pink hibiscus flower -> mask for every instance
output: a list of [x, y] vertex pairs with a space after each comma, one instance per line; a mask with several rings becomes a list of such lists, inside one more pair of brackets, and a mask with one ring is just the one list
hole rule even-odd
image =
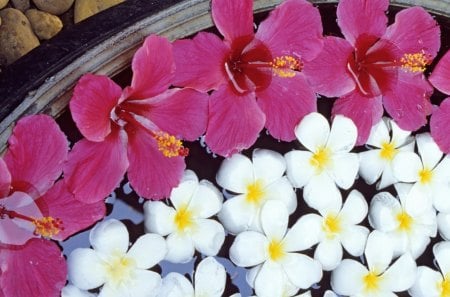
[[[430, 131], [433, 138], [441, 150], [446, 154], [450, 154], [450, 96], [441, 103], [439, 108], [433, 111], [430, 121]], [[445, 94], [450, 95], [450, 51], [448, 51], [441, 59], [436, 66], [429, 78], [432, 85]]]
[[371, 127], [380, 121], [383, 114], [383, 107], [403, 130], [416, 130], [427, 122], [426, 117], [431, 111], [431, 104], [429, 98], [432, 92], [432, 88], [423, 76], [423, 71], [436, 55], [440, 45], [440, 30], [434, 18], [421, 7], [414, 7], [403, 10], [396, 14], [395, 22], [387, 28], [386, 12], [390, 0], [340, 0], [337, 9], [337, 21], [345, 39], [330, 36], [325, 39], [323, 50], [312, 63], [305, 65], [305, 73], [311, 78], [310, 82], [320, 94], [331, 97], [340, 97], [335, 103], [332, 111], [333, 115], [342, 114], [352, 119], [358, 127], [358, 144], [366, 143]]
[[132, 63], [133, 75], [131, 85], [123, 90], [106, 76], [87, 74], [81, 78], [75, 88], [70, 104], [70, 108], [74, 121], [85, 138], [74, 145], [64, 171], [66, 184], [77, 199], [87, 202], [99, 201], [111, 193], [120, 182], [127, 171], [130, 182], [136, 192], [145, 198], [160, 199], [168, 196], [172, 188], [178, 184], [185, 168], [184, 158], [188, 151], [183, 145], [179, 137], [193, 141], [205, 132], [208, 96], [191, 89], [168, 89], [174, 74], [174, 65], [172, 53], [172, 45], [164, 38], [153, 35], [146, 39], [143, 45], [134, 55]]
[[174, 84], [194, 88], [201, 91], [215, 90], [210, 97], [208, 124], [205, 140], [212, 151], [223, 156], [227, 156], [251, 146], [256, 140], [260, 131], [265, 127], [275, 137], [288, 142], [295, 139], [294, 129], [303, 116], [316, 110], [316, 96], [307, 83], [306, 78], [301, 69], [318, 54], [322, 46], [322, 27], [320, 15], [317, 9], [305, 0], [288, 0], [272, 11], [269, 17], [261, 23], [256, 33], [254, 33], [253, 14], [253, 0], [212, 0], [212, 17], [217, 28], [223, 36], [224, 40], [211, 33], [200, 32], [191, 40], [181, 40], [174, 42], [174, 55], [177, 68]]
[[9, 141], [9, 148], [3, 159], [0, 159], [0, 262], [0, 289], [5, 297], [59, 296], [66, 279], [66, 264], [57, 243], [45, 239], [64, 240], [69, 236], [91, 225], [105, 215], [105, 208], [104, 203], [86, 205], [74, 199], [73, 195], [67, 190], [62, 181], [54, 182], [61, 176], [63, 164], [66, 160], [69, 148], [66, 138], [52, 118], [44, 115], [24, 117], [17, 124]]

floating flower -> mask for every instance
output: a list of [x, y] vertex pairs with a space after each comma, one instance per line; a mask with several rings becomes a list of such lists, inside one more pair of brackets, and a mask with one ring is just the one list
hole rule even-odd
[[211, 297], [222, 297], [225, 289], [226, 279], [226, 272], [223, 266], [212, 257], [207, 257], [200, 262], [196, 268], [193, 285], [186, 277], [178, 273], [171, 272], [163, 279], [162, 284], [157, 296], [160, 297], [165, 297], [169, 296], [174, 297], [202, 297], [206, 296]]
[[161, 276], [155, 272], [148, 270], [163, 259], [167, 251], [165, 240], [158, 234], [146, 234], [138, 238], [129, 251], [129, 235], [125, 225], [121, 221], [110, 219], [99, 223], [91, 230], [89, 239], [93, 249], [85, 248], [78, 248], [72, 251], [68, 258], [68, 280], [81, 290], [88, 290], [100, 287], [100, 296], [116, 297], [129, 296], [155, 296], [161, 282]]
[[9, 147], [3, 159], [0, 159], [0, 260], [0, 292], [6, 297], [53, 296], [59, 296], [61, 288], [64, 286], [66, 277], [66, 263], [57, 244], [45, 239], [64, 240], [69, 236], [87, 227], [103, 217], [105, 213], [105, 207], [103, 202], [90, 205], [86, 205], [74, 199], [62, 181], [54, 182], [61, 176], [63, 164], [67, 158], [68, 144], [65, 136], [51, 117], [43, 115], [24, 117], [17, 123], [9, 140]]
[[371, 201], [369, 215], [369, 222], [373, 228], [387, 234], [394, 246], [394, 256], [402, 255], [406, 252], [410, 253], [414, 259], [418, 258], [425, 250], [430, 242], [430, 237], [435, 237], [437, 233], [436, 211], [432, 208], [420, 208], [414, 204], [414, 200], [410, 200], [409, 192], [410, 186], [406, 185], [406, 189], [399, 190], [400, 185], [396, 185], [400, 200], [397, 199], [388, 192], [382, 192], [375, 195]]
[[450, 213], [446, 213], [440, 212], [437, 216], [437, 221], [439, 233], [444, 240], [450, 241]]
[[302, 0], [287, 0], [273, 10], [268, 18], [261, 23], [256, 33], [254, 33], [253, 14], [253, 0], [212, 0], [212, 17], [217, 28], [224, 37], [223, 41], [212, 33], [199, 33], [191, 40], [182, 40], [174, 42], [174, 55], [177, 68], [174, 84], [194, 88], [202, 91], [215, 90], [211, 95], [209, 109], [209, 120], [205, 141], [213, 152], [226, 157], [249, 147], [256, 141], [259, 132], [265, 127], [276, 138], [286, 141], [294, 140], [294, 128], [303, 116], [316, 110], [316, 95], [310, 87], [302, 70], [304, 66], [318, 54], [322, 46], [322, 26], [319, 11], [312, 4]]
[[245, 231], [237, 235], [229, 251], [230, 258], [238, 267], [249, 267], [258, 266], [251, 270], [254, 275], [254, 286], [256, 294], [261, 297], [268, 296], [266, 297], [283, 296], [293, 286], [304, 289], [319, 281], [322, 277], [322, 271], [320, 263], [305, 255], [296, 252], [306, 249], [303, 241], [300, 237], [308, 235], [299, 232], [299, 228], [295, 225], [288, 231], [288, 212], [285, 204], [280, 201], [267, 201], [262, 209], [260, 217], [263, 233], [255, 231]]
[[296, 150], [289, 152], [285, 155], [287, 162], [287, 176], [296, 188], [303, 188], [303, 196], [307, 204], [311, 207], [317, 209], [325, 209], [330, 204], [342, 203], [339, 201], [333, 201], [332, 198], [341, 197], [337, 186], [344, 189], [348, 189], [353, 185], [359, 166], [358, 155], [350, 152], [355, 144], [357, 136], [357, 130], [351, 119], [341, 116], [336, 116], [333, 121], [331, 129], [326, 118], [318, 113], [312, 113], [304, 117], [295, 130], [296, 137], [299, 141], [309, 151]]
[[403, 130], [391, 119], [385, 117], [372, 127], [367, 143], [370, 147], [370, 150], [359, 153], [359, 158], [360, 162], [359, 169], [359, 173], [367, 184], [373, 184], [381, 177], [380, 181], [377, 185], [377, 189], [382, 189], [399, 181], [393, 175], [392, 163], [393, 159], [401, 152], [414, 150], [414, 138], [410, 136], [410, 132]]
[[261, 231], [260, 212], [265, 202], [272, 200], [278, 200], [284, 202], [288, 210], [288, 213], [293, 213], [297, 206], [297, 198], [293, 188], [285, 175], [286, 167], [286, 163], [282, 155], [274, 151], [263, 149], [254, 149], [252, 156], [252, 160], [241, 154], [236, 154], [229, 158], [224, 160], [217, 173], [216, 179], [218, 184], [225, 189], [236, 194], [225, 202], [219, 215], [219, 219], [223, 224], [226, 230], [234, 234], [247, 230], [254, 230]]
[[429, 133], [424, 133], [416, 136], [416, 141], [418, 149], [419, 155], [412, 152], [405, 152], [398, 156], [392, 163], [394, 175], [400, 182], [414, 183], [408, 199], [414, 200], [414, 204], [417, 209], [425, 209], [433, 204], [438, 211], [450, 212], [450, 157], [446, 156], [445, 157], [431, 137]]
[[[293, 295], [287, 294], [280, 296], [283, 297], [291, 297], [289, 296], [298, 297], [312, 297], [310, 291], [308, 291], [302, 294], [293, 296]], [[324, 297], [336, 297], [336, 295], [329, 295], [331, 291], [326, 291], [326, 294], [325, 292]], [[231, 296], [229, 297], [242, 297], [241, 294], [237, 293], [238, 294], [234, 294]], [[254, 295], [250, 297], [259, 297]]]
[[216, 255], [224, 242], [225, 234], [223, 226], [218, 222], [209, 218], [219, 212], [222, 206], [223, 199], [222, 195], [213, 184], [205, 180], [199, 181], [194, 171], [186, 170], [179, 186], [173, 189], [169, 198], [173, 206], [172, 208], [159, 201], [148, 201], [144, 204], [145, 226], [147, 230], [167, 237], [167, 243], [168, 251], [165, 259], [175, 263], [183, 263], [191, 260], [196, 250], [205, 255], [210, 256]]
[[365, 257], [367, 261], [368, 269], [360, 263], [354, 260], [344, 259], [332, 273], [331, 278], [331, 284], [333, 291], [338, 294], [352, 297], [361, 296], [379, 297], [386, 296], [397, 296], [392, 292], [398, 292], [407, 290], [412, 286], [416, 277], [417, 265], [409, 253], [404, 254], [399, 258], [389, 267], [393, 257], [393, 248], [388, 236], [377, 231], [374, 231], [369, 235], [365, 250]]
[[416, 130], [427, 123], [426, 116], [431, 113], [431, 105], [429, 98], [433, 90], [422, 74], [436, 55], [440, 47], [440, 29], [433, 17], [421, 7], [411, 7], [397, 13], [393, 24], [388, 27], [386, 12], [390, 0], [340, 0], [337, 9], [337, 22], [346, 40], [332, 36], [325, 38], [323, 50], [311, 63], [305, 65], [305, 72], [317, 92], [329, 97], [340, 97], [335, 103], [332, 110], [333, 115], [342, 114], [352, 119], [358, 128], [358, 144], [364, 144], [367, 140], [372, 126], [378, 123], [383, 114], [383, 107], [401, 129], [411, 131]]
[[131, 85], [123, 90], [106, 76], [87, 74], [81, 78], [75, 88], [70, 104], [72, 116], [78, 128], [85, 138], [74, 145], [64, 172], [66, 181], [71, 192], [75, 195], [76, 199], [90, 203], [104, 199], [120, 183], [126, 171], [132, 186], [137, 193], [145, 198], [160, 199], [168, 196], [172, 188], [178, 184], [181, 179], [185, 166], [184, 159], [188, 152], [180, 139], [196, 140], [206, 129], [207, 95], [188, 89], [168, 89], [174, 74], [174, 66], [171, 44], [164, 38], [152, 35], [145, 40], [142, 47], [138, 49], [133, 58], [132, 65], [133, 75]]
[[295, 225], [298, 230], [298, 234], [302, 234], [299, 240], [304, 242], [304, 245], [308, 248], [318, 243], [314, 256], [322, 265], [323, 270], [332, 270], [338, 266], [342, 259], [343, 253], [342, 245], [347, 252], [353, 256], [359, 256], [363, 254], [369, 230], [365, 227], [357, 225], [367, 216], [368, 206], [366, 201], [360, 192], [353, 190], [349, 195], [344, 204], [338, 204], [332, 207], [328, 207], [324, 209], [319, 209], [320, 215], [314, 214], [307, 214], [301, 217]]
[[61, 297], [97, 297], [97, 294], [94, 294], [84, 290], [80, 290], [80, 289], [71, 284], [69, 284], [64, 287], [61, 292]]
[[416, 282], [409, 290], [410, 295], [414, 297], [445, 297], [450, 296], [450, 242], [440, 242], [434, 245], [433, 251], [436, 261], [439, 266], [440, 272], [435, 271], [428, 267], [424, 266], [418, 267]]

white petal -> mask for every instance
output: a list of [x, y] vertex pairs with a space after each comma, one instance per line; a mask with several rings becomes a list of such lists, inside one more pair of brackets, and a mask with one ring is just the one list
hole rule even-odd
[[367, 269], [360, 263], [353, 260], [344, 259], [336, 269], [332, 271], [331, 278], [331, 286], [333, 290], [340, 295], [353, 296], [360, 292], [362, 292], [364, 287], [363, 281], [363, 277], [368, 273]]
[[382, 174], [381, 179], [377, 185], [377, 190], [383, 189], [393, 184], [398, 183], [398, 179], [395, 176], [392, 167], [392, 163], [389, 163], [384, 169], [383, 173]]
[[364, 220], [367, 215], [368, 211], [368, 206], [367, 202], [364, 197], [360, 192], [356, 190], [352, 190], [345, 201], [340, 214], [341, 218], [345, 218], [345, 221], [351, 224], [357, 224]]
[[165, 259], [173, 263], [185, 263], [191, 260], [194, 254], [195, 249], [191, 237], [187, 235], [180, 233], [173, 233], [168, 236], [166, 241], [168, 250]]
[[298, 125], [295, 130], [295, 134], [297, 138], [300, 142], [303, 145], [309, 150], [313, 152], [319, 147], [325, 146], [327, 142], [330, 133], [330, 129], [328, 121], [324, 116], [316, 112], [314, 112], [307, 115], [302, 119]]
[[255, 280], [262, 267], [265, 262], [262, 264], [260, 264], [251, 268], [247, 269], [246, 277], [246, 281], [248, 285], [252, 288], [254, 288], [255, 284]]
[[399, 223], [396, 218], [396, 215], [402, 211], [399, 201], [395, 198], [390, 193], [386, 192], [382, 192], [375, 195], [372, 199], [370, 204], [369, 213], [369, 222], [372, 227], [378, 230], [385, 232], [391, 231], [397, 228]]
[[161, 279], [160, 275], [152, 271], [144, 270], [138, 270], [134, 271], [133, 280], [129, 285], [120, 287], [123, 289], [119, 296], [142, 297], [147, 297], [156, 296], [157, 292], [161, 285]]
[[310, 160], [313, 155], [311, 152], [307, 151], [294, 150], [289, 152], [285, 154], [285, 158], [287, 163], [287, 176], [292, 183], [294, 187], [298, 188], [302, 188], [309, 182], [311, 178], [315, 173], [315, 168], [310, 164]]
[[356, 142], [357, 138], [357, 128], [351, 119], [341, 115], [336, 115], [333, 120], [331, 129], [327, 144], [327, 147], [331, 149], [334, 152], [349, 152], [354, 146]]
[[450, 213], [440, 213], [437, 215], [437, 219], [438, 229], [441, 236], [442, 237], [446, 240], [450, 240]]
[[328, 171], [330, 175], [339, 187], [343, 189], [349, 189], [354, 183], [357, 173], [358, 173], [359, 163], [358, 155], [355, 153], [342, 153], [340, 154], [334, 154], [332, 158], [332, 166]]
[[226, 278], [226, 273], [225, 268], [212, 257], [207, 257], [200, 262], [197, 267], [195, 274], [195, 291], [197, 296], [221, 297], [223, 293], [225, 288]]
[[433, 190], [433, 202], [434, 206], [437, 210], [441, 212], [450, 213], [450, 185], [447, 183], [443, 184], [435, 184], [435, 186]]
[[420, 233], [415, 230], [414, 234], [410, 236], [409, 245], [409, 250], [413, 259], [416, 259], [423, 254], [423, 253], [431, 241], [429, 236], [428, 235], [421, 232]]
[[128, 249], [129, 241], [129, 234], [127, 229], [125, 225], [121, 222], [115, 219], [108, 219], [97, 224], [91, 231], [89, 237], [90, 242], [92, 247], [98, 252], [106, 256], [116, 253], [125, 254]]
[[417, 268], [416, 263], [410, 254], [406, 253], [394, 262], [386, 271], [382, 276], [383, 278], [383, 283], [390, 291], [397, 292], [404, 291], [408, 289], [413, 285], [416, 278]]
[[263, 262], [267, 259], [267, 253], [268, 241], [266, 237], [262, 234], [258, 232], [252, 231], [246, 231], [239, 234], [235, 239], [229, 251], [230, 258], [237, 266], [244, 267], [248, 267], [257, 265]]
[[371, 146], [380, 148], [382, 143], [386, 142], [390, 142], [390, 139], [388, 127], [388, 119], [386, 118], [382, 118], [379, 122], [372, 126], [368, 140], [367, 139], [366, 144]]
[[199, 185], [191, 200], [188, 208], [196, 217], [201, 218], [208, 218], [216, 214], [221, 210], [223, 201], [223, 196], [219, 190], [210, 182], [206, 180], [201, 180]]
[[284, 203], [280, 201], [272, 200], [268, 200], [264, 205], [261, 212], [261, 222], [263, 230], [266, 236], [270, 240], [274, 239], [278, 241], [283, 239], [287, 229], [289, 216], [287, 209]]
[[255, 281], [255, 291], [258, 297], [267, 297], [282, 296], [284, 287], [284, 282], [283, 271], [279, 265], [271, 261], [266, 261], [263, 265], [260, 271], [257, 275]]
[[424, 167], [431, 169], [435, 167], [441, 158], [442, 158], [443, 154], [442, 152], [434, 141], [429, 133], [424, 133], [416, 135], [416, 141], [419, 153], [421, 157]]
[[314, 254], [314, 258], [322, 264], [323, 270], [328, 271], [335, 269], [342, 260], [343, 252], [341, 244], [338, 240], [325, 240], [320, 242], [317, 247]]
[[411, 190], [404, 200], [404, 206], [407, 211], [413, 215], [420, 215], [423, 211], [427, 211], [433, 207], [433, 203], [430, 186], [426, 185], [423, 185], [419, 183], [415, 183], [412, 187]]
[[224, 203], [222, 208], [218, 215], [219, 219], [227, 231], [233, 234], [237, 234], [244, 231], [248, 229], [254, 219], [255, 219], [256, 211], [255, 207], [246, 201], [244, 195], [239, 195], [229, 199]]
[[286, 169], [286, 162], [283, 156], [279, 153], [271, 150], [263, 149], [256, 149], [253, 151], [252, 158], [255, 178], [263, 180], [266, 185], [273, 182], [280, 178], [285, 173]]
[[245, 156], [241, 154], [235, 154], [229, 158], [225, 159], [222, 163], [217, 173], [216, 178], [217, 183], [223, 188], [236, 193], [244, 193], [247, 191], [247, 187], [248, 183], [253, 181], [254, 179], [253, 165], [250, 159]]
[[346, 229], [341, 235], [341, 242], [344, 248], [347, 252], [353, 256], [359, 256], [363, 254], [369, 232], [369, 230], [365, 227], [356, 225], [358, 226], [351, 226]]
[[194, 172], [190, 170], [185, 170], [182, 180], [178, 186], [172, 189], [170, 196], [170, 200], [172, 203], [175, 209], [186, 207], [190, 202], [193, 195], [198, 187], [198, 179]]
[[333, 291], [329, 290], [328, 290], [324, 293], [323, 297], [338, 297]]
[[302, 254], [292, 253], [288, 253], [282, 260], [282, 267], [288, 278], [290, 282], [296, 286], [302, 289], [308, 288], [312, 285], [320, 281], [322, 277], [322, 268], [320, 262], [317, 261], [307, 256]]
[[448, 182], [450, 179], [450, 156], [446, 155], [436, 167], [433, 171], [434, 176], [434, 180], [438, 182]]
[[276, 200], [284, 202], [284, 203], [287, 208], [289, 214], [293, 213], [297, 206], [297, 197], [292, 185], [286, 177], [282, 177], [269, 185], [264, 189], [266, 196], [266, 200]]
[[404, 201], [409, 194], [413, 186], [413, 184], [399, 182], [399, 183], [394, 184], [394, 187], [397, 193], [402, 205], [404, 205]]
[[91, 249], [83, 248], [78, 248], [72, 251], [67, 260], [68, 276], [68, 280], [72, 283], [77, 287], [83, 290], [88, 290], [96, 288], [100, 286], [105, 283], [106, 279], [106, 272], [103, 263], [100, 259], [95, 251]]
[[389, 124], [391, 128], [392, 132], [392, 140], [397, 146], [402, 146], [407, 143], [413, 142], [413, 138], [409, 136], [412, 132], [401, 129], [393, 120], [389, 120]]
[[148, 201], [144, 203], [144, 222], [146, 231], [161, 234], [159, 235], [165, 236], [175, 231], [175, 226], [174, 219], [176, 212], [173, 208], [168, 206], [160, 201]]
[[392, 243], [387, 235], [376, 230], [374, 230], [369, 234], [365, 250], [365, 255], [369, 269], [372, 271], [376, 271], [380, 273], [384, 272], [389, 265], [392, 260], [393, 254], [393, 248]]
[[192, 235], [192, 239], [194, 243], [195, 248], [201, 253], [207, 256], [212, 256], [216, 255], [222, 246], [225, 238], [225, 233], [224, 229], [222, 225], [216, 221], [211, 219], [200, 219], [196, 221], [197, 227]]
[[305, 202], [312, 208], [317, 209], [326, 209], [333, 208], [329, 205], [342, 205], [342, 198], [340, 192], [337, 187], [333, 180], [325, 172], [321, 174], [313, 176], [310, 181], [305, 187], [303, 191], [303, 195]]
[[323, 232], [322, 228], [322, 224], [323, 218], [316, 214], [306, 214], [300, 218], [292, 227], [287, 233], [283, 242], [286, 251], [291, 252], [301, 251], [307, 249], [316, 244], [320, 241], [321, 235]]
[[194, 290], [191, 282], [182, 275], [178, 273], [171, 272], [162, 280], [162, 284], [157, 296], [160, 297], [194, 297]]
[[386, 166], [386, 162], [380, 158], [380, 150], [376, 149], [365, 151], [358, 154], [359, 160], [359, 172], [360, 176], [364, 179], [366, 183], [370, 185], [374, 183], [378, 180]]
[[417, 275], [416, 280], [413, 286], [409, 290], [410, 295], [414, 297], [440, 297], [440, 293], [437, 284], [443, 281], [442, 275], [438, 272], [433, 270], [428, 267], [420, 266], [417, 270]]
[[87, 291], [81, 290], [75, 286], [70, 284], [68, 284], [62, 289], [61, 293], [61, 297], [95, 297], [95, 294], [91, 293], [90, 293]]
[[419, 176], [418, 175], [419, 171], [423, 169], [423, 166], [420, 157], [416, 154], [412, 152], [403, 152], [395, 157], [392, 162], [392, 168], [395, 176], [399, 181], [404, 182], [414, 182], [418, 181]]
[[433, 253], [438, 264], [443, 275], [448, 275], [450, 272], [450, 242], [448, 241], [443, 241], [445, 242], [440, 242], [434, 245], [433, 248]]
[[141, 236], [140, 236], [130, 249], [127, 255], [135, 260], [138, 268], [143, 269], [148, 269], [154, 266], [164, 259], [167, 252], [167, 247], [166, 242], [162, 236], [155, 234], [146, 234]]

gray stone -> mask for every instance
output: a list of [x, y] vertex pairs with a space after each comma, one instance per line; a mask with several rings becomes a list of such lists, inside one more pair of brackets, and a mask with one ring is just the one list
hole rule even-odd
[[15, 8], [21, 10], [23, 12], [30, 8], [30, 0], [11, 0], [12, 3]]
[[41, 10], [48, 12], [55, 15], [59, 15], [67, 11], [73, 5], [74, 1], [75, 0], [33, 0], [33, 1], [37, 7]]

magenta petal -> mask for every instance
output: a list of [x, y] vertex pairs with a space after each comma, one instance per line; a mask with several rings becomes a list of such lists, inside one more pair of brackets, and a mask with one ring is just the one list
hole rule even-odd
[[450, 132], [450, 98], [446, 98], [441, 104], [439, 108], [433, 112], [430, 121], [430, 126], [431, 134], [434, 140], [438, 145], [442, 152], [446, 154], [450, 154], [450, 136], [449, 138]]
[[6, 163], [5, 162], [1, 157], [0, 160], [0, 198], [2, 198], [8, 195], [10, 191], [11, 181], [11, 175], [8, 168]]
[[396, 88], [391, 91], [383, 95], [383, 104], [387, 112], [402, 129], [410, 131], [415, 131], [427, 123], [427, 119], [426, 116], [430, 114], [432, 107], [429, 98], [433, 90], [429, 83], [424, 78], [422, 75], [412, 75], [403, 71], [399, 71], [398, 80]]
[[315, 57], [320, 51], [323, 45], [322, 34], [322, 24], [320, 15], [318, 9], [308, 2], [303, 0], [287, 0], [280, 5], [270, 13], [269, 17], [261, 23], [256, 34], [256, 38], [262, 41], [270, 50], [273, 56], [283, 56], [288, 52], [293, 55], [298, 55], [304, 61], [309, 61]]
[[15, 191], [22, 191], [28, 193], [33, 197], [37, 197], [45, 193], [53, 184], [56, 179], [61, 175], [63, 164], [67, 158], [67, 154], [69, 149], [66, 137], [54, 120], [50, 117], [45, 115], [35, 115], [22, 118], [16, 125], [11, 136], [8, 141], [9, 148], [4, 158], [11, 175], [12, 185]]
[[128, 167], [126, 140], [126, 136], [123, 131], [116, 128], [112, 132], [103, 142], [91, 142], [85, 139], [76, 143], [69, 155], [69, 159], [64, 169], [64, 178], [70, 192], [74, 194], [76, 199], [86, 203], [93, 203], [102, 200], [112, 192], [118, 185], [122, 179]]
[[91, 204], [86, 204], [79, 201], [74, 198], [73, 194], [69, 192], [64, 182], [60, 180], [43, 196], [35, 201], [39, 205], [43, 203], [46, 207], [46, 211], [45, 216], [49, 216], [55, 218], [59, 218], [62, 222], [63, 229], [56, 235], [51, 238], [56, 240], [64, 240], [69, 236], [74, 234], [90, 226], [105, 216], [106, 209], [103, 201], [96, 202]]
[[307, 79], [315, 91], [323, 95], [330, 97], [340, 97], [350, 92], [355, 89], [355, 83], [347, 68], [348, 61], [350, 56], [353, 52], [353, 48], [345, 39], [330, 36], [324, 39], [324, 45], [322, 50], [316, 58], [310, 62], [305, 64], [304, 72]]
[[151, 35], [145, 39], [144, 43], [136, 52], [133, 58], [132, 63], [133, 76], [132, 80], [131, 87], [126, 89], [124, 96], [133, 98], [134, 99], [142, 99], [152, 97], [165, 91], [171, 83], [175, 72], [175, 67], [172, 49], [172, 45], [166, 38], [155, 35]]
[[122, 91], [120, 87], [109, 78], [105, 76], [86, 74], [80, 78], [80, 79], [75, 87], [73, 95], [70, 102], [70, 109], [73, 119], [81, 133], [90, 141], [102, 141], [111, 131], [111, 112], [118, 103]]
[[176, 70], [173, 84], [177, 86], [190, 87], [198, 90], [204, 92], [214, 89], [218, 89], [218, 87], [226, 82], [225, 61], [231, 49], [218, 37], [211, 33], [200, 32], [191, 40], [186, 39], [182, 40], [178, 40], [173, 43], [173, 49], [176, 66]]
[[209, 95], [190, 89], [172, 89], [165, 92], [160, 95], [147, 100], [147, 108], [142, 108], [141, 114], [146, 117], [163, 131], [181, 138], [192, 141], [196, 139], [205, 132], [207, 123], [208, 101]]
[[0, 248], [0, 253], [1, 271], [0, 286], [5, 296], [10, 297], [29, 297], [33, 296], [60, 297], [60, 292], [66, 282], [66, 276], [67, 270], [66, 263], [59, 247], [53, 242], [42, 239], [30, 239], [24, 246], [17, 249]]
[[379, 122], [381, 119], [383, 114], [383, 110], [381, 96], [372, 98], [366, 97], [357, 91], [355, 91], [347, 95], [336, 100], [333, 106], [332, 113], [334, 115], [341, 114], [353, 120], [358, 129], [357, 145], [361, 145], [365, 143], [369, 136], [372, 126]]
[[296, 137], [294, 131], [296, 126], [305, 115], [317, 110], [315, 94], [307, 83], [303, 74], [298, 74], [292, 78], [286, 78], [274, 77], [270, 86], [262, 92], [257, 92], [258, 104], [266, 116], [266, 122], [265, 126], [273, 137], [286, 141], [293, 141]]
[[238, 95], [226, 86], [213, 93], [210, 98], [209, 113], [209, 120], [205, 140], [210, 149], [215, 153], [227, 157], [235, 153], [248, 148], [253, 145], [257, 138], [259, 133], [263, 129], [265, 122], [265, 116], [258, 105], [255, 99], [255, 94], [251, 92], [246, 93], [243, 95]]
[[364, 35], [376, 37], [380, 37], [385, 33], [388, 19], [385, 13], [389, 5], [389, 0], [340, 0], [337, 9], [337, 18], [338, 24], [345, 38], [354, 46], [359, 36]]
[[403, 54], [425, 53], [433, 58], [435, 57], [440, 47], [440, 28], [435, 20], [426, 10], [421, 7], [416, 6], [401, 11], [395, 15], [395, 22], [387, 28], [387, 30], [383, 38], [389, 40], [399, 48]]
[[232, 41], [238, 37], [249, 36], [253, 35], [253, 0], [241, 0], [237, 1], [233, 0], [212, 0], [211, 7], [213, 20], [217, 28], [227, 41]]
[[129, 131], [129, 143], [128, 156], [130, 164], [128, 171], [128, 177], [133, 188], [139, 195], [147, 199], [159, 200], [164, 198], [168, 198], [173, 187], [177, 186], [182, 178], [185, 167], [184, 157], [166, 157], [159, 151], [155, 140], [143, 129], [137, 129], [133, 131]]
[[447, 51], [444, 56], [440, 59], [438, 63], [435, 67], [429, 78], [430, 83], [436, 88], [440, 91], [450, 96], [450, 51]]

